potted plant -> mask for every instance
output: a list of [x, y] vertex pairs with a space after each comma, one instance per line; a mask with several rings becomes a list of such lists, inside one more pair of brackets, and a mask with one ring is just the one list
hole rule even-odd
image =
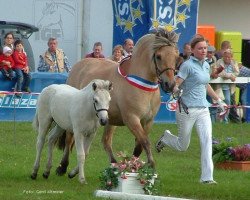
[[213, 160], [215, 164], [216, 167], [224, 169], [233, 169], [237, 170], [250, 171], [250, 144], [240, 145], [238, 141], [234, 138], [226, 138], [225, 140], [219, 141], [214, 139], [213, 142]]
[[113, 163], [108, 167], [102, 171], [100, 176], [99, 176], [101, 188], [107, 190], [112, 191], [141, 194], [155, 194], [156, 192], [155, 183], [155, 179], [157, 176], [154, 171], [155, 170], [139, 158], [134, 156], [128, 157], [124, 152], [120, 152], [116, 155], [122, 159], [116, 163]]

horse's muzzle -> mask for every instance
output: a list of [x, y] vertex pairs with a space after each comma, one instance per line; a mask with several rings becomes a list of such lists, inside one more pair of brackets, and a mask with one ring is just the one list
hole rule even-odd
[[160, 85], [163, 91], [167, 93], [168, 93], [172, 92], [175, 85], [175, 82], [174, 81], [169, 83], [170, 82], [162, 82], [164, 81], [160, 82]]
[[108, 119], [100, 119], [99, 121], [102, 126], [104, 126], [108, 123]]

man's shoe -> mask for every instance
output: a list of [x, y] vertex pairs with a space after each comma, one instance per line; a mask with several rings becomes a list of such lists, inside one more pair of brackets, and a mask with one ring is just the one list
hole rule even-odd
[[158, 153], [162, 151], [165, 146], [166, 145], [162, 142], [164, 141], [162, 141], [166, 134], [170, 134], [172, 133], [168, 130], [165, 130], [164, 134], [160, 137], [160, 139], [156, 142], [155, 146], [156, 150]]
[[20, 92], [16, 93], [15, 92], [15, 97], [20, 98], [22, 97], [22, 93]]
[[213, 180], [209, 180], [207, 181], [203, 181], [200, 183], [204, 184], [211, 185], [213, 184], [216, 185], [217, 183], [217, 182]]
[[31, 93], [31, 91], [29, 87], [27, 87], [23, 89], [25, 90], [23, 91], [30, 93]]

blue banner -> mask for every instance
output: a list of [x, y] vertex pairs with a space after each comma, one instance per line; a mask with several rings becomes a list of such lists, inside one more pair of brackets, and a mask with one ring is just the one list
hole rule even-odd
[[173, 31], [177, 32], [180, 36], [178, 46], [181, 51], [183, 44], [189, 42], [192, 37], [196, 32], [198, 9], [198, 5], [199, 1], [197, 0], [154, 0], [113, 0], [114, 23], [113, 26], [113, 45], [123, 44], [125, 39], [130, 38], [136, 42], [139, 38], [148, 33], [152, 30], [161, 27], [169, 31]]

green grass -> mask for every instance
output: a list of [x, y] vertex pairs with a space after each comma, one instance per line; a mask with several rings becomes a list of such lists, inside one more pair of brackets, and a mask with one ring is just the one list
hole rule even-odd
[[[32, 130], [31, 123], [18, 123], [14, 126], [14, 122], [0, 122], [0, 199], [6, 200], [19, 199], [17, 200], [27, 199], [31, 200], [36, 199], [57, 199], [64, 200], [72, 199], [76, 200], [80, 199], [88, 200], [101, 199], [95, 198], [93, 194], [96, 189], [99, 189], [98, 177], [100, 172], [110, 164], [101, 144], [102, 128], [98, 133], [91, 147], [89, 156], [86, 160], [85, 173], [88, 185], [81, 185], [78, 181], [77, 177], [73, 179], [68, 179], [67, 176], [59, 177], [55, 175], [55, 170], [58, 164], [62, 154], [60, 150], [54, 149], [53, 166], [49, 179], [45, 180], [42, 176], [43, 170], [45, 169], [47, 144], [44, 149], [41, 164], [37, 180], [31, 180], [30, 177], [35, 157], [36, 150], [35, 146], [36, 140], [36, 133]], [[163, 151], [162, 153], [158, 154], [153, 150], [154, 158], [156, 162], [156, 168], [159, 178], [158, 189], [159, 195], [166, 196], [180, 197], [193, 199], [210, 200], [245, 200], [249, 199], [250, 193], [250, 172], [230, 171], [214, 169], [214, 177], [219, 185], [203, 185], [199, 183], [200, 173], [200, 158], [199, 141], [196, 132], [193, 131], [191, 143], [189, 149], [185, 152], [179, 152], [169, 149]], [[249, 124], [215, 124], [213, 127], [213, 134], [215, 138], [234, 137], [238, 138], [241, 143], [250, 143], [250, 137]], [[134, 144], [134, 139], [125, 127], [119, 127], [116, 132], [113, 143], [115, 152], [122, 151], [132, 152]], [[154, 124], [150, 135], [150, 139], [153, 145], [166, 128], [176, 133], [176, 124]], [[76, 165], [75, 148], [70, 158], [70, 170]], [[144, 152], [141, 157], [146, 161]], [[52, 193], [57, 192], [58, 194]]]

